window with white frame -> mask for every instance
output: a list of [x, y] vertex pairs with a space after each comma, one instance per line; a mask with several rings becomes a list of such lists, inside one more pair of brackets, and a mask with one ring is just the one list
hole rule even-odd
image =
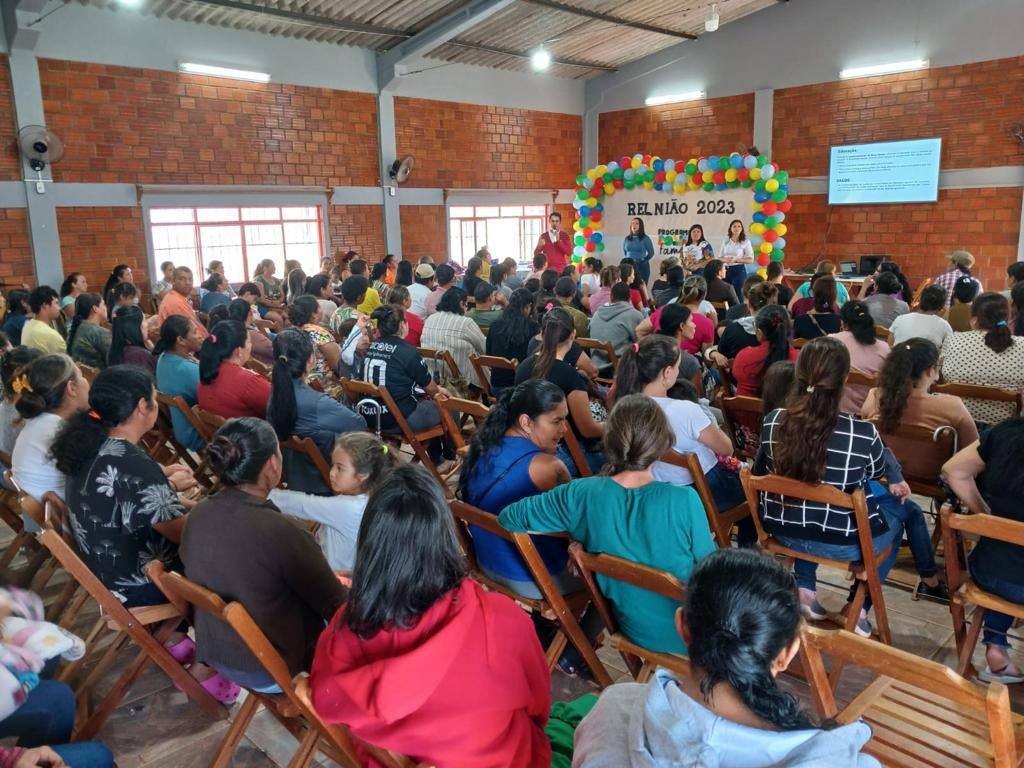
[[260, 261], [270, 258], [276, 263], [278, 275], [284, 275], [284, 260], [297, 260], [308, 275], [319, 271], [319, 262], [324, 253], [322, 206], [309, 206], [197, 207], [150, 207], [149, 217], [155, 265], [171, 260], [175, 265], [191, 267], [198, 280], [205, 276], [207, 264], [215, 260], [223, 262], [227, 279], [234, 284], [251, 280]]
[[500, 260], [511, 257], [520, 262], [529, 262], [538, 239], [547, 227], [548, 205], [488, 205], [468, 206], [452, 205], [448, 209], [450, 251], [451, 259], [463, 265], [482, 247], [486, 246], [494, 259]]

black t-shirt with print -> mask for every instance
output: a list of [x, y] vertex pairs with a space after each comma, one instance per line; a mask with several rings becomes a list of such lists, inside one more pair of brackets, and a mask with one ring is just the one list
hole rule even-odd
[[[981, 537], [971, 554], [971, 560], [984, 563], [983, 568], [986, 573], [998, 574], [999, 578], [1014, 584], [1024, 584], [1024, 547], [997, 540]], [[995, 472], [987, 471], [978, 478], [977, 484], [993, 515], [1011, 520], [1024, 521], [1024, 508], [1019, 497], [1011, 490], [1005, 478], [997, 476]], [[990, 464], [1001, 441], [1005, 444], [1008, 438], [1024, 429], [1024, 419], [1016, 418], [994, 426], [983, 434], [979, 442], [978, 453], [986, 465]]]
[[[363, 380], [387, 389], [403, 416], [409, 416], [416, 408], [418, 401], [414, 391], [416, 387], [425, 388], [431, 380], [429, 371], [423, 358], [415, 347], [396, 336], [389, 336], [374, 341], [367, 350], [363, 364]], [[383, 428], [395, 427], [394, 419], [386, 409], [381, 414], [381, 424]], [[369, 419], [369, 423], [374, 424], [374, 414], [365, 411], [364, 416]]]

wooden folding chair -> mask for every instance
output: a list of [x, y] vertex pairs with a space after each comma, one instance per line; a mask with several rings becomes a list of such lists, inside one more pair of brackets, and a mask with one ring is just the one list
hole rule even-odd
[[[258, 660], [281, 690], [280, 694], [263, 693], [248, 689], [246, 698], [227, 731], [215, 756], [210, 764], [211, 768], [226, 768], [261, 704], [300, 742], [288, 768], [308, 767], [318, 750], [347, 768], [359, 768], [362, 764], [351, 736], [343, 726], [332, 726], [322, 720], [310, 703], [307, 688], [305, 696], [301, 696], [284, 660], [241, 603], [224, 601], [219, 595], [175, 572], [166, 570], [160, 561], [154, 561], [147, 567], [147, 573], [178, 611], [189, 618], [200, 612], [228, 625]], [[388, 762], [389, 753], [374, 749], [372, 754], [386, 766], [400, 766], [408, 764], [393, 760]]]
[[665, 463], [688, 471], [693, 479], [693, 486], [699, 497], [705, 510], [709, 525], [719, 547], [724, 548], [732, 547], [732, 529], [742, 520], [750, 516], [750, 509], [747, 500], [728, 510], [718, 511], [711, 491], [696, 453], [683, 454], [671, 448], [660, 460]]
[[45, 526], [45, 514], [42, 502], [24, 491], [18, 484], [13, 475], [13, 470], [7, 469], [3, 474], [6, 485], [13, 489], [14, 497], [13, 502], [17, 509], [14, 514], [19, 517], [23, 530], [27, 536], [26, 543], [27, 565], [15, 583], [37, 593], [42, 591], [56, 572], [58, 564], [44, 547], [40, 546], [37, 533]]
[[891, 333], [889, 327], [879, 324], [875, 324], [875, 333], [876, 339], [890, 343], [890, 337]]
[[[106, 695], [92, 711], [76, 735], [76, 740], [87, 741], [94, 737], [150, 662], [155, 663], [171, 680], [182, 691], [208, 715], [215, 719], [226, 719], [228, 710], [213, 698], [168, 652], [163, 644], [184, 618], [174, 606], [166, 604], [127, 609], [93, 573], [77, 554], [69, 523], [60, 521], [66, 514], [66, 508], [50, 515], [39, 537], [42, 543], [71, 576], [98, 604], [108, 628], [122, 634], [115, 638], [79, 688], [79, 695], [88, 700], [94, 686], [127, 638], [139, 647], [139, 653], [120, 675]], [[64, 506], [54, 497], [48, 499], [48, 506], [56, 510]], [[81, 666], [76, 661], [62, 677], [67, 678]]]
[[606, 627], [609, 644], [619, 652], [633, 677], [639, 682], [646, 682], [657, 666], [664, 667], [680, 675], [688, 675], [690, 668], [689, 660], [686, 656], [651, 650], [632, 641], [622, 633], [611, 607], [598, 585], [595, 574], [655, 593], [680, 604], [685, 600], [685, 586], [678, 578], [667, 572], [606, 553], [596, 554], [587, 553], [580, 542], [570, 543], [569, 554], [586, 583], [592, 601]]
[[[986, 689], [963, 678], [942, 664], [838, 630], [826, 630], [807, 625], [803, 630], [802, 663], [819, 717], [847, 724], [862, 719], [872, 728], [872, 738], [863, 749], [886, 766], [904, 768], [948, 768], [952, 766], [972, 766], [996, 768], [1015, 768], [1020, 764], [1018, 744], [1022, 731], [1022, 717], [1012, 714], [1007, 686], [995, 682]], [[831, 656], [833, 664], [849, 663], [875, 673], [877, 677], [841, 711], [825, 671], [823, 655]]]
[[611, 367], [611, 375], [607, 377], [598, 377], [597, 380], [603, 383], [610, 384], [614, 379], [618, 364], [618, 359], [613, 347], [610, 342], [587, 338], [576, 337], [575, 341], [577, 345], [586, 350], [588, 355], [592, 357], [591, 352], [596, 351], [607, 361], [603, 366], [599, 365], [598, 368]]
[[[447, 350], [437, 350], [429, 348], [421, 347], [417, 349], [425, 360], [430, 360], [432, 363], [431, 371], [435, 378], [440, 382], [450, 378], [456, 380], [461, 378], [461, 373], [451, 353]], [[448, 369], [448, 376], [443, 375], [440, 369], [442, 365]]]
[[734, 448], [733, 455], [740, 459], [754, 461], [760, 445], [761, 424], [763, 419], [763, 402], [759, 397], [738, 396], [722, 397], [718, 404], [723, 413], [727, 433], [732, 441]]
[[711, 304], [720, 318], [724, 319], [725, 314], [728, 310], [729, 307], [727, 302], [723, 301], [710, 301]]
[[282, 451], [288, 451], [292, 452], [291, 461], [305, 461], [312, 465], [318, 472], [326, 488], [331, 489], [330, 467], [316, 443], [309, 437], [300, 437], [293, 435], [286, 440], [281, 442], [280, 446]]
[[[40, 552], [45, 554], [45, 550], [40, 546], [31, 532], [27, 531], [20, 515], [20, 507], [18, 503], [18, 496], [10, 470], [4, 471], [5, 480], [12, 490], [0, 486], [0, 521], [6, 525], [14, 535], [11, 541], [0, 555], [0, 578], [15, 586], [26, 586], [35, 572], [14, 572], [9, 568], [22, 550], [30, 560]], [[10, 468], [12, 464], [10, 455], [0, 450], [0, 466]]]
[[[940, 511], [948, 589], [951, 595], [950, 607], [958, 656], [957, 673], [972, 678], [976, 672], [972, 663], [973, 654], [981, 634], [985, 609], [993, 610], [1024, 620], [1024, 605], [1011, 602], [981, 588], [961, 569], [961, 556], [967, 562], [967, 552], [964, 534], [982, 536], [1024, 547], [1024, 523], [988, 514], [956, 514], [948, 503]], [[966, 609], [975, 605], [970, 617], [970, 627], [967, 626]]]
[[[533, 613], [548, 617], [553, 613], [559, 629], [545, 652], [549, 670], [554, 667], [569, 641], [576, 647], [593, 673], [595, 681], [603, 688], [612, 684], [611, 678], [584, 634], [577, 620], [590, 601], [587, 591], [583, 590], [563, 596], [556, 587], [529, 534], [525, 533], [512, 533], [499, 524], [496, 516], [458, 500], [450, 500], [449, 504], [455, 518], [457, 535], [469, 562], [472, 578], [489, 590], [501, 593], [521, 604]], [[490, 578], [481, 570], [476, 555], [470, 526], [475, 526], [514, 544], [525, 563], [542, 597], [538, 599], [524, 596]]]
[[578, 477], [591, 477], [593, 474], [586, 460], [584, 451], [570, 425], [566, 430], [563, 438], [563, 442], [577, 468]]
[[86, 381], [91, 385], [95, 379], [99, 372], [99, 369], [79, 362], [74, 363], [79, 369]]
[[914, 310], [917, 309], [920, 304], [920, 300], [924, 290], [933, 283], [933, 278], [929, 277], [922, 281], [914, 291], [910, 303], [910, 309]]
[[1013, 416], [1020, 417], [1022, 413], [1022, 393], [1016, 390], [985, 386], [957, 383], [937, 383], [932, 385], [931, 391], [935, 393], [943, 393], [958, 397], [965, 401], [972, 400], [993, 401], [1006, 404], [1013, 407], [1014, 411]]
[[490, 369], [497, 369], [515, 372], [519, 361], [498, 356], [471, 354], [469, 359], [481, 383], [483, 396], [486, 403], [492, 403], [498, 399], [494, 391], [490, 382]]
[[[387, 389], [368, 382], [351, 379], [343, 379], [341, 383], [349, 402], [354, 404], [355, 410], [369, 420], [375, 415], [377, 420], [375, 431], [378, 437], [410, 445], [417, 459], [440, 481], [442, 487], [447, 487], [447, 478], [441, 475], [426, 449], [426, 443], [445, 434], [444, 423], [417, 432], [412, 429]], [[395, 428], [386, 432], [381, 431], [380, 425], [381, 405], [385, 408], [395, 421]], [[368, 409], [376, 413], [367, 413]]]
[[465, 416], [471, 416], [479, 426], [490, 413], [491, 408], [478, 401], [455, 398], [446, 398], [435, 401], [441, 414], [442, 423], [451, 442], [459, 456], [464, 456], [468, 449], [467, 438], [461, 427], [461, 418]]
[[208, 411], [202, 408], [198, 404], [191, 407], [191, 410], [195, 416], [195, 420], [192, 425], [199, 431], [202, 438], [208, 443], [216, 432], [227, 420], [223, 417], [219, 415]]
[[865, 386], [871, 388], [876, 387], [878, 382], [878, 378], [877, 374], [870, 374], [851, 367], [847, 380], [847, 385], [856, 385]]
[[800, 349], [808, 343], [811, 339], [803, 338], [795, 338], [793, 341], [793, 345], [795, 349]]
[[[876, 555], [874, 549], [866, 499], [863, 489], [858, 488], [850, 495], [824, 483], [810, 484], [777, 475], [753, 476], [747, 468], [741, 472], [741, 479], [757, 532], [759, 546], [770, 554], [783, 557], [790, 568], [797, 558], [847, 572], [857, 581], [853, 599], [849, 606], [844, 628], [851, 631], [857, 623], [867, 595], [871, 596], [879, 636], [884, 644], [891, 644], [891, 637], [878, 566], [887, 557], [892, 544]], [[861, 553], [860, 561], [842, 561], [805, 553], [791, 549], [766, 532], [762, 523], [760, 501], [762, 494], [774, 494], [784, 506], [804, 500], [853, 510]], [[832, 673], [833, 684], [837, 684], [843, 667], [839, 664], [835, 664]]]

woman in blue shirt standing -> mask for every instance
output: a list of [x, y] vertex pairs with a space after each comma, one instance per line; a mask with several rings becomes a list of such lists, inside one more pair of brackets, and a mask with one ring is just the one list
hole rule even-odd
[[632, 218], [630, 233], [623, 239], [623, 257], [633, 258], [639, 275], [645, 286], [649, 283], [650, 273], [650, 262], [655, 253], [652, 240], [645, 232], [643, 221], [639, 218]]

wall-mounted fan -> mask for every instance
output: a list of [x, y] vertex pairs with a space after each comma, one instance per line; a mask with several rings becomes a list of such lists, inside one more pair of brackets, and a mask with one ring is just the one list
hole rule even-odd
[[46, 191], [42, 174], [47, 165], [57, 162], [63, 157], [65, 149], [62, 141], [57, 135], [41, 125], [29, 125], [21, 129], [18, 134], [18, 146], [21, 153], [28, 161], [31, 168], [37, 173], [36, 188], [37, 192], [42, 194]]
[[406, 156], [399, 160], [395, 160], [389, 171], [389, 175], [396, 183], [400, 184], [406, 181], [409, 177], [415, 165], [415, 161], [413, 156]]

